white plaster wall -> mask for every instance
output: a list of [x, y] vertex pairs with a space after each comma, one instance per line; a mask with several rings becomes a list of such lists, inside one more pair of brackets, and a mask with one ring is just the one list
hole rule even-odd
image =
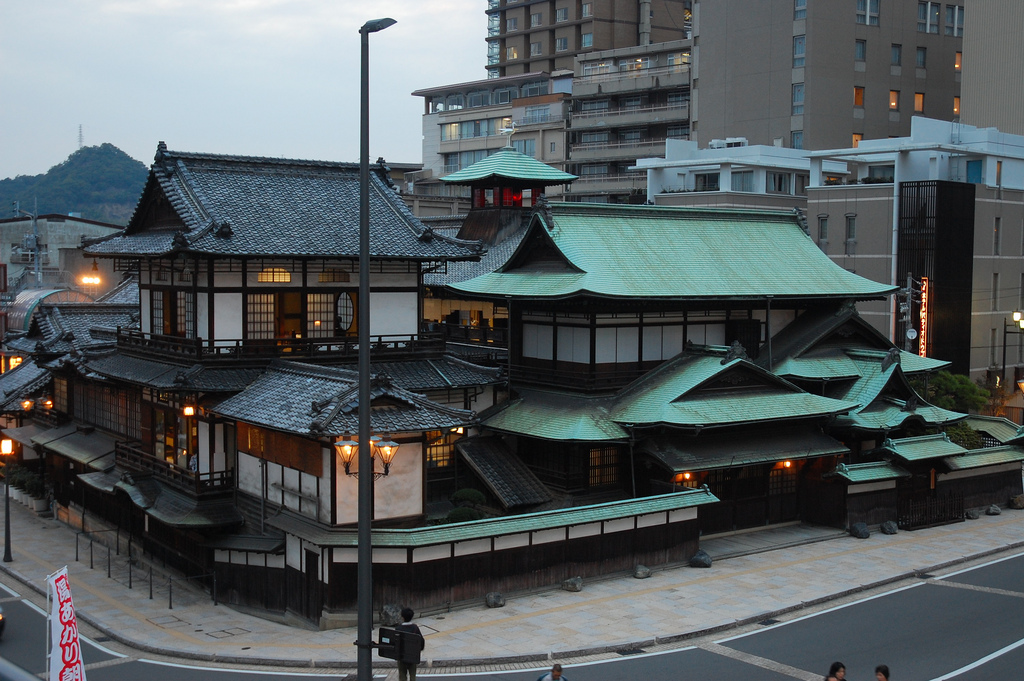
[[236, 472], [238, 488], [243, 491], [250, 493], [258, 497], [262, 495], [261, 468], [259, 459], [243, 452], [238, 452], [238, 468]]
[[216, 424], [214, 432], [215, 448], [213, 460], [214, 470], [227, 470], [227, 464], [226, 449], [224, 439], [224, 428], [223, 424]]
[[216, 293], [214, 297], [214, 331], [216, 339], [234, 340], [243, 338], [242, 327], [242, 300], [241, 293]]
[[332, 496], [330, 493], [330, 466], [333, 455], [333, 448], [325, 447], [322, 450], [322, 473], [320, 487], [321, 492], [319, 498], [320, 507], [318, 517], [330, 523], [331, 518], [331, 500]]
[[208, 294], [202, 293], [196, 293], [196, 322], [195, 333], [197, 338], [206, 338], [209, 334], [209, 303]]
[[[374, 481], [374, 515], [375, 519], [394, 518], [423, 513], [423, 473], [424, 467], [422, 447], [421, 443], [402, 443], [397, 455], [392, 464], [389, 475]], [[356, 523], [358, 518], [358, 478], [344, 475], [343, 471], [338, 477], [336, 492], [337, 496], [337, 523]], [[375, 460], [378, 472], [381, 465]], [[391, 434], [397, 440], [401, 440], [397, 435]], [[358, 469], [353, 463], [353, 471]]]
[[149, 290], [140, 290], [140, 316], [141, 314], [140, 327], [144, 333], [152, 333], [151, 314], [151, 295]]
[[371, 291], [370, 300], [371, 320], [370, 327], [372, 335], [413, 335], [418, 333], [419, 327], [418, 297], [416, 292], [402, 293], [376, 293]]
[[[299, 471], [286, 467], [282, 467], [282, 482], [280, 484], [284, 489], [299, 492]], [[294, 494], [290, 494], [282, 490], [282, 497], [284, 505], [291, 510], [300, 511], [300, 498]]]
[[198, 428], [199, 452], [198, 459], [199, 473], [207, 473], [211, 470], [209, 466], [210, 450], [209, 438], [210, 432], [210, 424], [204, 421], [198, 421]]

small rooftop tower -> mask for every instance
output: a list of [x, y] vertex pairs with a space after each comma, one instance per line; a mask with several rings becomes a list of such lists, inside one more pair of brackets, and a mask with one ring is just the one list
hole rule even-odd
[[[461, 239], [480, 240], [489, 246], [498, 243], [521, 225], [524, 215], [528, 215], [537, 196], [543, 193], [547, 186], [573, 182], [578, 176], [560, 171], [512, 148], [510, 144], [504, 148], [464, 169], [443, 177], [442, 181], [450, 184], [471, 187], [473, 199], [472, 207], [457, 236]], [[524, 206], [524, 193], [528, 189], [531, 201]], [[507, 131], [511, 140], [512, 129]]]

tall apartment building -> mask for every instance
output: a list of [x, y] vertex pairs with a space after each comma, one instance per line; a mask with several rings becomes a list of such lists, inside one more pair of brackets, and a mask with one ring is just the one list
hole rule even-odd
[[639, 158], [661, 153], [667, 139], [688, 139], [690, 135], [691, 81], [690, 77], [692, 40], [679, 40], [634, 47], [591, 52], [576, 58], [572, 90], [573, 104], [568, 135], [569, 157], [566, 170], [580, 177], [569, 188], [566, 199], [574, 201], [613, 203], [643, 203], [646, 199], [646, 175], [629, 169]]
[[1017, 0], [970, 0], [971, 17], [964, 30], [963, 63], [963, 111], [961, 119], [964, 123], [982, 127], [995, 127], [1005, 132], [1024, 136], [1024, 91], [1018, 85], [1024, 78], [1024, 42], [1020, 37], [1024, 27], [1024, 4]]
[[692, 0], [488, 0], [487, 71], [489, 78], [541, 71], [552, 73], [558, 70], [573, 68], [573, 57], [582, 53], [682, 39], [689, 36]]
[[913, 0], [698, 0], [694, 6], [693, 138], [706, 145], [715, 138], [745, 137], [753, 144], [773, 144], [811, 150], [855, 146], [858, 140], [908, 136], [913, 114], [949, 121], [959, 115], [960, 77], [965, 1], [925, 2]]
[[[572, 77], [571, 70], [554, 75], [537, 72], [422, 89], [411, 93], [424, 98], [423, 133], [423, 170], [406, 175], [407, 191], [411, 194], [445, 195], [454, 192], [468, 193], [468, 187], [451, 187], [439, 181], [441, 177], [472, 165], [509, 143], [517, 150], [556, 168], [565, 169], [565, 133]], [[549, 195], [561, 195], [560, 185], [548, 189]]]
[[[473, 144], [452, 144], [439, 118], [452, 119], [454, 111], [437, 112], [434, 101], [468, 89], [500, 91], [507, 82], [530, 82], [555, 69], [572, 69], [571, 100], [562, 159], [539, 155], [535, 157], [579, 176], [566, 195], [567, 200], [611, 203], [645, 201], [644, 178], [629, 169], [640, 158], [654, 154], [667, 139], [691, 139], [706, 147], [715, 141], [743, 137], [751, 144], [808, 149], [853, 148], [862, 140], [908, 136], [913, 115], [949, 121], [959, 116], [963, 34], [965, 27], [964, 0], [945, 3], [913, 0], [730, 0], [569, 2], [564, 0], [498, 2], [487, 10], [490, 20], [488, 81], [415, 92], [429, 98], [424, 119], [424, 165], [438, 165], [434, 176], [476, 160], [466, 153]], [[505, 96], [534, 97], [529, 87]], [[543, 153], [551, 155], [553, 140], [548, 140]], [[479, 93], [475, 102], [495, 103]], [[475, 116], [460, 109], [455, 118]], [[650, 18], [649, 26], [636, 17]]]

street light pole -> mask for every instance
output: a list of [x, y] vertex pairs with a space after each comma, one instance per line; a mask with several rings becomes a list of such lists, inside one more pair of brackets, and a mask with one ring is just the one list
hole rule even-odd
[[13, 441], [6, 438], [0, 441], [0, 453], [2, 453], [5, 459], [4, 480], [5, 478], [5, 520], [4, 551], [3, 562], [12, 562], [11, 538], [9, 480], [9, 465], [6, 461], [13, 455]]
[[370, 256], [369, 193], [369, 34], [383, 30], [396, 23], [395, 19], [383, 18], [366, 22], [360, 29], [361, 49], [360, 131], [359, 276], [357, 322], [358, 330], [358, 456], [360, 475], [358, 479], [357, 574], [357, 681], [372, 681], [372, 596], [372, 558], [371, 531], [373, 499], [373, 463], [370, 445], [370, 331], [369, 260]]
[[[1006, 354], [1006, 339], [1008, 334], [1020, 335], [1024, 334], [1024, 312], [1015, 310], [1012, 314], [1013, 324], [1008, 324], [1004, 318], [1004, 324], [1001, 371], [999, 379], [1001, 384], [1005, 384]], [[1017, 327], [1017, 330], [1012, 331], [1008, 330], [1012, 327]]]

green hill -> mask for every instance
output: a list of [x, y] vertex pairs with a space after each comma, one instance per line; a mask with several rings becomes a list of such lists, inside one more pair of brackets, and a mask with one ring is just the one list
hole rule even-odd
[[33, 200], [38, 200], [38, 214], [59, 214], [78, 213], [84, 218], [123, 225], [127, 223], [143, 190], [148, 171], [144, 164], [132, 158], [111, 144], [105, 143], [99, 146], [84, 147], [74, 152], [63, 162], [49, 169], [47, 173], [34, 176], [21, 176], [0, 180], [0, 218], [14, 217], [11, 211], [12, 202], [19, 201], [23, 210], [33, 210]]

